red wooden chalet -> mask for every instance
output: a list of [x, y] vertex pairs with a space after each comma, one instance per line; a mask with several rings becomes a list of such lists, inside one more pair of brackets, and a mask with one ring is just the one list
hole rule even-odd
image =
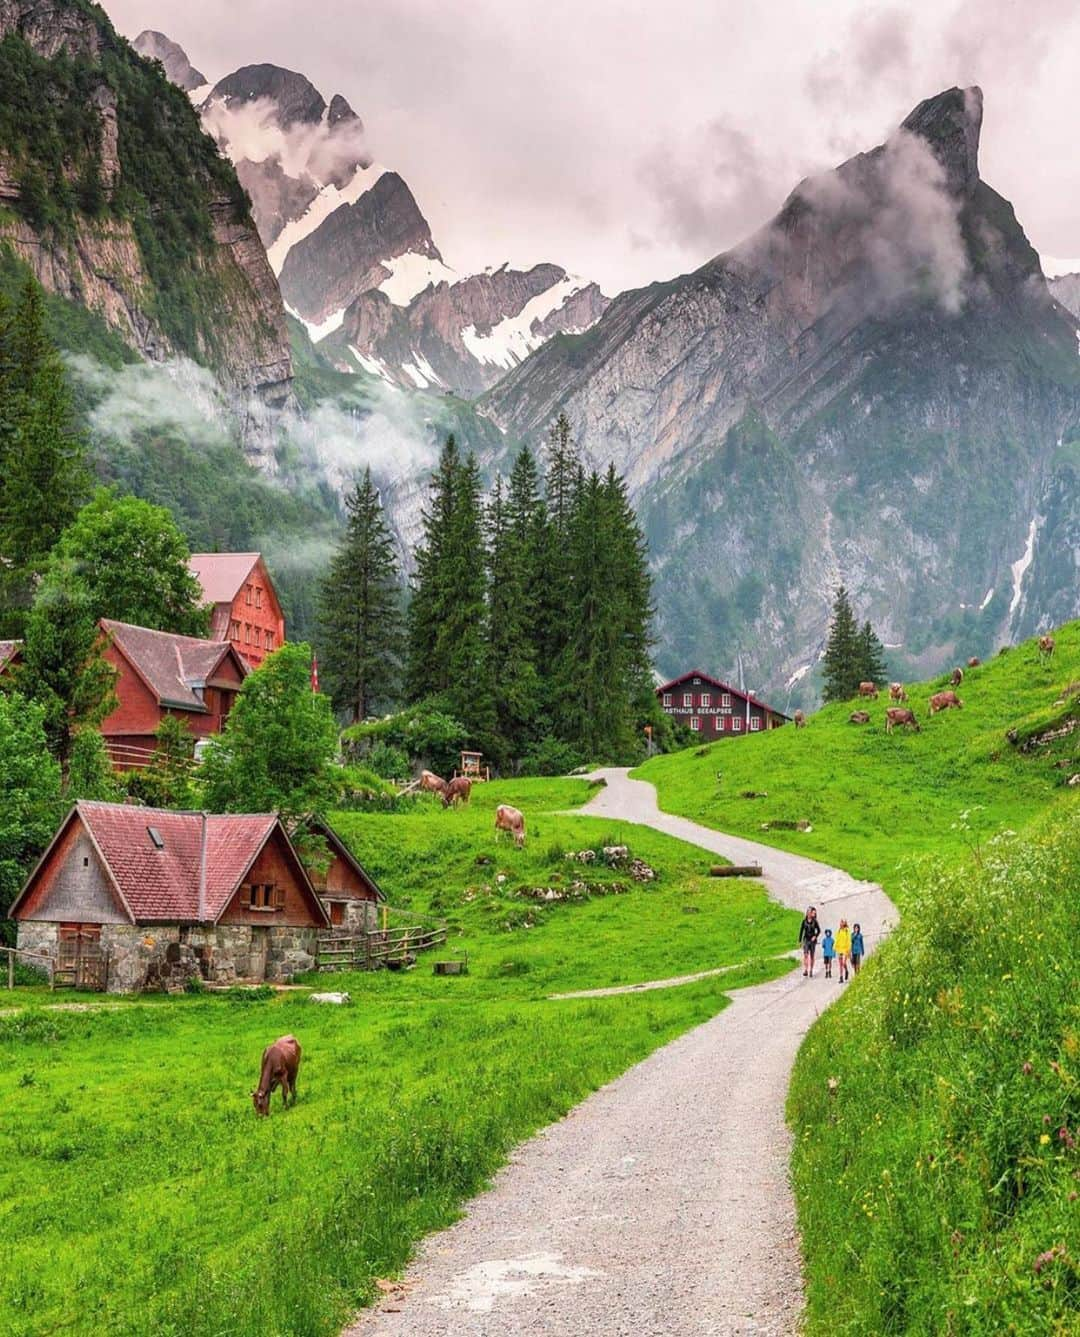
[[736, 737], [778, 727], [788, 721], [788, 716], [764, 703], [754, 696], [701, 671], [695, 669], [657, 688], [662, 710], [677, 722], [710, 739], [718, 737]]
[[19, 925], [19, 946], [52, 957], [57, 968], [74, 969], [93, 962], [99, 986], [122, 992], [164, 982], [175, 969], [211, 980], [282, 978], [315, 965], [317, 933], [329, 925], [329, 916], [277, 814], [213, 815], [80, 800], [69, 813], [9, 912]]
[[345, 931], [377, 928], [377, 906], [386, 899], [383, 890], [329, 824], [315, 821], [307, 825], [312, 834], [323, 839], [329, 852], [329, 864], [325, 868], [308, 866], [308, 872], [313, 884], [327, 910], [331, 925]]
[[231, 642], [250, 667], [256, 667], [285, 640], [285, 624], [283, 612], [264, 561], [258, 552], [244, 553], [198, 553], [191, 556], [188, 567], [200, 582], [206, 601], [212, 604], [211, 636], [214, 640]]
[[103, 618], [99, 627], [108, 639], [104, 656], [118, 672], [114, 688], [119, 704], [100, 726], [115, 767], [126, 768], [147, 763], [155, 745], [154, 733], [167, 715], [182, 719], [196, 739], [221, 732], [248, 668], [231, 644], [157, 631]]
[[22, 640], [0, 640], [0, 675], [17, 666], [22, 662]]

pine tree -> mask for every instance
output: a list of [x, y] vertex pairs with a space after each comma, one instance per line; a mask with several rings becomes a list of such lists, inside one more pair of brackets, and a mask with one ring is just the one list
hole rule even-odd
[[886, 680], [888, 675], [883, 645], [873, 629], [870, 622], [866, 619], [859, 634], [858, 642], [859, 650], [859, 665], [860, 681], [869, 681], [881, 686]]
[[633, 724], [642, 726], [649, 721], [659, 722], [660, 713], [655, 694], [650, 653], [653, 644], [652, 627], [655, 610], [652, 601], [652, 582], [648, 561], [648, 545], [628, 497], [625, 482], [611, 464], [603, 484], [610, 514], [616, 586], [621, 620], [620, 666], [628, 708]]
[[862, 677], [861, 649], [859, 633], [847, 591], [841, 583], [835, 594], [830, 627], [824, 658], [823, 700], [827, 702], [847, 700], [855, 695]]
[[323, 678], [336, 711], [347, 711], [353, 723], [394, 704], [398, 695], [402, 648], [401, 579], [393, 543], [379, 494], [367, 469], [346, 500], [348, 519], [346, 534], [332, 561], [321, 591], [319, 619]]
[[560, 676], [577, 615], [572, 602], [572, 530], [576, 508], [582, 492], [581, 466], [565, 414], [560, 415], [549, 436], [545, 485], [545, 522], [539, 544], [536, 617], [537, 661], [542, 680], [541, 701], [545, 717], [554, 724], [559, 714], [561, 693]]
[[488, 568], [488, 654], [496, 730], [511, 756], [520, 756], [530, 741], [530, 727], [537, 708], [537, 680], [534, 645], [531, 636], [528, 588], [528, 528], [512, 522], [509, 500], [505, 498], [501, 479], [497, 477], [486, 513], [486, 529]]
[[447, 582], [447, 560], [450, 552], [456, 500], [462, 466], [454, 435], [449, 434], [431, 482], [429, 500], [422, 517], [423, 539], [415, 554], [415, 569], [407, 618], [408, 650], [407, 694], [410, 701], [417, 701], [442, 690], [448, 683], [447, 665], [440, 660], [439, 629], [448, 609]]
[[34, 585], [61, 531], [72, 521], [87, 487], [83, 442], [73, 428], [71, 399], [61, 358], [46, 336], [41, 288], [30, 279], [5, 330], [0, 312], [0, 554], [3, 576], [0, 602], [7, 610], [0, 619], [6, 630], [19, 631], [31, 601]]

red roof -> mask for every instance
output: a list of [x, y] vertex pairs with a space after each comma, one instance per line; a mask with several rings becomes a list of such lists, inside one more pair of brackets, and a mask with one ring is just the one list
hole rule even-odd
[[[276, 814], [215, 815], [199, 812], [164, 810], [121, 804], [81, 801], [76, 804], [10, 910], [12, 916], [30, 890], [53, 847], [73, 819], [79, 818], [93, 841], [132, 922], [217, 922], [254, 860], [276, 829], [289, 842]], [[305, 882], [313, 903], [322, 907], [298, 859], [298, 876]]]
[[249, 670], [230, 644], [144, 628], [102, 618], [99, 624], [145, 682], [160, 704], [197, 712], [207, 710], [199, 691], [211, 680], [223, 660], [231, 655], [242, 678]]
[[17, 655], [21, 653], [23, 642], [20, 640], [0, 640], [0, 669]]
[[188, 564], [190, 570], [200, 582], [206, 599], [213, 603], [231, 603], [247, 581], [254, 567], [261, 557], [259, 552], [242, 553], [197, 553], [190, 556]]
[[774, 715], [787, 718], [782, 712], [762, 701], [752, 694], [724, 682], [698, 669], [693, 669], [654, 689], [657, 695], [672, 691], [689, 680], [699, 677], [703, 684], [707, 684], [720, 690], [738, 697]]

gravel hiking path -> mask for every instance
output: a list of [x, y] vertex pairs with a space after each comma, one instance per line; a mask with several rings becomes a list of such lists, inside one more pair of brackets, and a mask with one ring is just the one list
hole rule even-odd
[[[460, 1222], [424, 1240], [401, 1286], [385, 1289], [381, 1303], [347, 1330], [345, 1337], [583, 1337], [724, 1337], [728, 1334], [792, 1334], [798, 1331], [802, 1302], [799, 1244], [788, 1170], [791, 1140], [783, 1112], [791, 1068], [803, 1036], [820, 1012], [847, 987], [820, 977], [805, 979], [797, 967], [780, 980], [734, 992], [725, 1011], [658, 1050], [518, 1148], [488, 1190], [470, 1201]], [[895, 909], [880, 888], [810, 859], [726, 835], [658, 811], [654, 789], [621, 770], [603, 770], [606, 785], [580, 813], [640, 823], [738, 862], [759, 862], [769, 895], [793, 909], [815, 904], [829, 926], [842, 916], [861, 923], [870, 951], [896, 920]]]

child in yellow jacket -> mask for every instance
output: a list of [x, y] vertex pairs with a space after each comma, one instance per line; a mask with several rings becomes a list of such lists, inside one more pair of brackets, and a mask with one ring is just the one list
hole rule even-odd
[[837, 958], [839, 983], [846, 982], [849, 976], [849, 961], [851, 949], [851, 934], [846, 919], [841, 919], [834, 941]]

